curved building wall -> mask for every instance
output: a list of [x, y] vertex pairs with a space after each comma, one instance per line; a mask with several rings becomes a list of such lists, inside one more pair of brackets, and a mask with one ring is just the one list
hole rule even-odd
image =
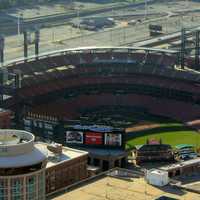
[[36, 172], [23, 175], [13, 176], [0, 176], [0, 200], [44, 200], [45, 198], [45, 169], [43, 169]]
[[45, 169], [47, 158], [47, 153], [41, 148], [34, 145], [34, 135], [29, 132], [24, 131], [20, 130], [14, 130], [4, 129], [0, 131], [0, 200], [41, 200], [45, 199], [45, 193], [46, 195], [45, 186]]

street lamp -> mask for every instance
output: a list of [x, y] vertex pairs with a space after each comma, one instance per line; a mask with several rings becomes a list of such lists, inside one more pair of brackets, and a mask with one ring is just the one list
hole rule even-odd
[[147, 0], [145, 0], [145, 20], [147, 17], [148, 12], [147, 14], [148, 11], [148, 7]]
[[18, 32], [18, 36], [19, 36], [21, 31], [20, 24], [20, 23], [23, 19], [23, 13], [19, 13], [17, 23]]

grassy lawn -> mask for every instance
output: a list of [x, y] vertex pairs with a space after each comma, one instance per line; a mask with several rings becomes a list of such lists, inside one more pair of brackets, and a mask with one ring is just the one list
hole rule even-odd
[[146, 131], [134, 132], [128, 135], [127, 140], [127, 148], [130, 148], [136, 145], [146, 144], [147, 139], [155, 139], [159, 140], [161, 139], [163, 143], [172, 145], [173, 147], [178, 144], [191, 144], [195, 145], [195, 147], [199, 148], [200, 146], [200, 133], [199, 133], [188, 128], [179, 123], [161, 123], [159, 128], [151, 129]]

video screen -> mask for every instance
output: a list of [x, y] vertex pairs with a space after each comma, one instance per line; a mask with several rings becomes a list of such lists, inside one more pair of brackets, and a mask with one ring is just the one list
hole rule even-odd
[[116, 146], [121, 146], [122, 144], [122, 140], [121, 142], [122, 139], [121, 134], [106, 133], [105, 136], [105, 145]]
[[70, 143], [81, 144], [83, 143], [83, 132], [77, 131], [67, 131], [66, 134], [66, 143]]
[[85, 144], [90, 144], [99, 145], [103, 144], [103, 135], [101, 133], [91, 132], [86, 132], [85, 137]]

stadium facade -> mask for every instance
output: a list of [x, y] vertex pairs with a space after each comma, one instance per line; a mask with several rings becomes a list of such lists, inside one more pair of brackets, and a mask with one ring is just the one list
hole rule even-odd
[[[83, 116], [87, 116], [103, 108], [105, 109], [112, 108], [116, 113], [121, 108], [126, 107], [129, 111], [134, 110], [145, 112], [174, 119], [186, 123], [197, 120], [200, 115], [200, 105], [199, 74], [194, 70], [189, 70], [180, 67], [178, 56], [179, 52], [170, 50], [148, 48], [114, 47], [84, 47], [57, 51], [35, 57], [15, 61], [5, 64], [9, 73], [13, 73], [18, 72], [17, 79], [9, 79], [6, 83], [15, 84], [15, 88], [11, 92], [11, 97], [6, 99], [3, 103], [5, 108], [11, 109], [15, 114], [16, 123], [21, 125], [21, 127], [29, 131], [36, 132], [38, 137], [44, 138], [50, 140], [61, 142], [65, 145], [69, 145], [69, 133], [67, 129], [72, 125], [83, 125], [88, 120], [83, 120]], [[81, 146], [80, 143], [86, 144], [95, 140], [105, 145], [107, 134], [101, 138], [100, 132], [93, 130], [91, 134], [81, 133], [77, 137], [76, 146]], [[194, 61], [192, 58], [185, 58], [185, 66], [191, 66]], [[99, 145], [87, 146], [88, 150], [91, 147], [95, 148]], [[100, 150], [93, 152], [93, 156], [97, 152], [101, 154]], [[94, 163], [95, 157], [90, 156]], [[116, 150], [121, 149], [121, 145], [116, 148]], [[94, 120], [92, 125], [97, 124]], [[83, 135], [82, 140], [78, 137]], [[77, 133], [82, 131], [77, 129]], [[200, 124], [195, 124], [195, 126], [199, 126]], [[106, 154], [110, 155], [108, 151]]]

